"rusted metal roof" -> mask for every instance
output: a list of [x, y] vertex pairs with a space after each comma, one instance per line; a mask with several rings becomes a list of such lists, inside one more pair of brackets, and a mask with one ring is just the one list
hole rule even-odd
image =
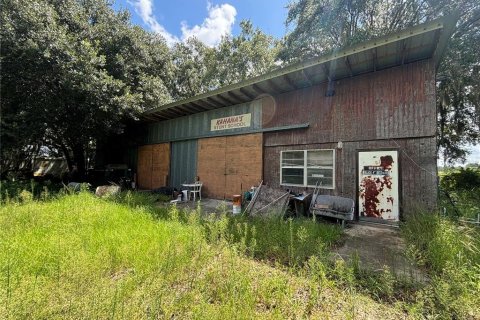
[[243, 103], [251, 101], [261, 97], [266, 94], [275, 95], [327, 82], [385, 69], [421, 60], [432, 58], [438, 66], [445, 48], [452, 33], [457, 19], [453, 16], [448, 16], [409, 28], [399, 32], [346, 48], [337, 49], [328, 54], [296, 63], [250, 79], [186, 99], [170, 103], [147, 111], [142, 114], [142, 119], [148, 121], [159, 121], [176, 118], [196, 113]]

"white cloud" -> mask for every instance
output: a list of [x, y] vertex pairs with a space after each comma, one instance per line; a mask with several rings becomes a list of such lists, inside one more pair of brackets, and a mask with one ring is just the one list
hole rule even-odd
[[[229, 4], [213, 5], [209, 1], [207, 4], [208, 17], [199, 25], [189, 27], [186, 21], [181, 21], [182, 41], [191, 37], [195, 37], [204, 43], [209, 46], [213, 46], [219, 43], [222, 36], [231, 34], [232, 27], [235, 21], [235, 17], [237, 13], [236, 8]], [[153, 31], [163, 36], [166, 40], [169, 46], [181, 40], [166, 30], [157, 20], [153, 12], [153, 0], [127, 0], [134, 8], [136, 12], [147, 26]]]
[[213, 46], [219, 43], [222, 36], [231, 34], [232, 27], [235, 21], [235, 17], [237, 13], [236, 8], [229, 4], [225, 4], [212, 6], [211, 2], [207, 4], [208, 17], [203, 21], [201, 25], [196, 25], [190, 28], [184, 20], [182, 24], [181, 28], [182, 32], [182, 40], [186, 40], [190, 37], [195, 37], [207, 45]]
[[163, 36], [168, 44], [170, 46], [179, 41], [179, 39], [170, 33], [160, 24], [158, 22], [153, 14], [153, 4], [152, 0], [134, 0], [132, 1], [128, 1], [135, 9], [137, 13], [141, 18], [146, 25], [148, 25], [151, 30]]

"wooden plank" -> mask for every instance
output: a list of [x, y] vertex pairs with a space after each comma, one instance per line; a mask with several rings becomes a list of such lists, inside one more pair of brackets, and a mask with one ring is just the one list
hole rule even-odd
[[138, 149], [137, 172], [137, 180], [138, 188], [143, 189], [152, 189], [152, 178], [151, 174], [152, 166], [152, 148], [151, 144], [146, 146], [140, 146]]
[[208, 138], [199, 140], [197, 172], [203, 184], [205, 196], [213, 198], [227, 199], [231, 199], [234, 194], [241, 194], [252, 186], [257, 184], [261, 180], [263, 167], [262, 162], [263, 158], [262, 145], [262, 133], [224, 137]]
[[168, 182], [168, 178], [170, 167], [170, 143], [163, 143], [161, 144], [157, 144], [152, 146], [152, 164], [151, 179], [152, 189], [158, 188], [163, 186], [167, 186]]
[[225, 170], [226, 176], [226, 182], [225, 191], [226, 197], [230, 199], [235, 194], [243, 194], [243, 192], [249, 190], [251, 186], [255, 185], [262, 179], [263, 163], [263, 135], [259, 133], [257, 134], [253, 134], [237, 136], [228, 136], [226, 142], [226, 166]]
[[223, 199], [225, 194], [224, 190], [225, 184], [225, 149], [226, 137], [216, 137], [212, 138], [199, 139], [198, 143], [197, 173], [203, 183], [202, 189], [202, 193], [205, 197]]

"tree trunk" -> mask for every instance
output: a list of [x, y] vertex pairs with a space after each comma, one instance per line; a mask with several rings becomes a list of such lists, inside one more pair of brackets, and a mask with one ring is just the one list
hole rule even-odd
[[85, 181], [86, 175], [86, 164], [85, 157], [84, 146], [80, 144], [81, 145], [76, 145], [72, 147], [73, 155], [73, 161], [76, 166], [78, 181], [78, 182], [82, 182]]

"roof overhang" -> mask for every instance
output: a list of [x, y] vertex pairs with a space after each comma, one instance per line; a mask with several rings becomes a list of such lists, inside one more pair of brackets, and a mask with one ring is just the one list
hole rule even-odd
[[248, 102], [266, 95], [275, 95], [312, 86], [389, 68], [426, 59], [433, 59], [434, 63], [438, 67], [457, 20], [455, 15], [438, 19], [403, 30], [399, 32], [353, 46], [335, 50], [331, 53], [296, 63], [253, 78], [186, 99], [170, 103], [147, 111], [141, 114], [141, 119], [148, 121], [162, 121], [205, 111]]

